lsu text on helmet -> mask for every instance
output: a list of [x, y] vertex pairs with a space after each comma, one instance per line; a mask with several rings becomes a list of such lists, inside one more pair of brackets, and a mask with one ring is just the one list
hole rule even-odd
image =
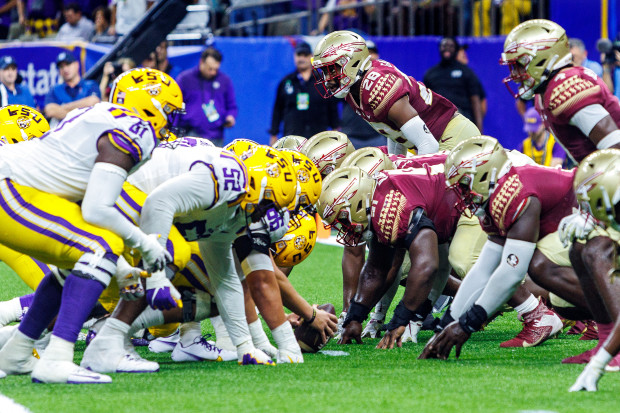
[[[537, 88], [546, 81], [553, 71], [569, 65], [572, 61], [568, 40], [564, 29], [556, 23], [543, 19], [536, 19], [523, 22], [514, 28], [506, 38], [500, 64], [509, 66], [510, 75], [503, 80], [509, 91], [515, 98], [520, 97], [527, 100], [532, 99]], [[511, 88], [509, 82], [515, 82], [519, 90], [515, 93]]]
[[263, 211], [274, 206], [278, 210], [286, 209], [295, 199], [297, 192], [297, 182], [295, 170], [281, 154], [276, 149], [263, 145], [258, 145], [243, 153], [239, 157], [246, 167], [248, 175], [248, 190], [246, 196], [240, 203], [241, 207], [249, 214], [253, 214], [258, 211]]
[[372, 199], [375, 187], [376, 181], [358, 167], [347, 167], [338, 169], [324, 180], [322, 192], [318, 202], [317, 209], [325, 225], [338, 229], [337, 242], [347, 246], [354, 246], [370, 238], [371, 233], [369, 229]]
[[322, 179], [320, 173], [315, 165], [303, 154], [292, 150], [280, 150], [281, 155], [293, 166], [296, 173], [297, 181], [300, 188], [299, 195], [294, 211], [296, 212], [300, 209], [304, 209], [309, 211], [313, 209], [320, 195], [322, 186]]
[[476, 136], [461, 142], [450, 151], [444, 166], [447, 188], [456, 191], [460, 200], [455, 206], [460, 213], [469, 216], [483, 206], [493, 192], [498, 179], [510, 168], [511, 164], [503, 148], [496, 139], [488, 136]]
[[280, 150], [284, 149], [288, 149], [296, 151], [299, 151], [299, 148], [308, 140], [302, 136], [294, 135], [288, 135], [283, 137], [276, 141], [273, 145], [274, 148]]
[[620, 211], [620, 149], [606, 149], [591, 153], [579, 164], [574, 180], [574, 190], [581, 208], [607, 227], [620, 231], [620, 222], [618, 222]]
[[346, 134], [336, 131], [324, 131], [314, 135], [301, 147], [300, 152], [307, 156], [317, 167], [323, 178], [340, 166], [346, 156], [353, 152], [354, 148]]
[[6, 143], [12, 144], [40, 137], [51, 128], [44, 116], [36, 110], [25, 105], [13, 104], [4, 107], [0, 109], [0, 138]]
[[141, 68], [136, 68], [125, 72], [115, 79], [111, 89], [109, 101], [124, 107], [138, 114], [145, 120], [151, 123], [158, 137], [165, 140], [170, 137], [170, 130], [169, 126], [173, 123], [175, 115], [184, 112], [184, 106], [182, 92], [175, 80], [165, 73], [155, 69]]
[[300, 263], [305, 260], [315, 246], [317, 233], [316, 220], [313, 216], [302, 210], [291, 220], [289, 229], [282, 239], [275, 242], [272, 246], [273, 257], [276, 264], [281, 267], [291, 267]]
[[336, 31], [327, 35], [317, 44], [312, 59], [317, 90], [325, 99], [332, 96], [343, 98], [348, 94], [350, 87], [358, 81], [371, 64], [369, 52], [365, 40], [359, 35], [350, 31]]
[[373, 177], [380, 172], [384, 170], [392, 170], [396, 168], [390, 158], [377, 147], [367, 147], [356, 150], [345, 158], [341, 166], [342, 167], [357, 166], [370, 176]]

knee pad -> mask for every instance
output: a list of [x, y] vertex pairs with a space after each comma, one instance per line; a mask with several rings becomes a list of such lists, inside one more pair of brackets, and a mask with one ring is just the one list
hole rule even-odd
[[116, 271], [116, 262], [118, 258], [115, 254], [109, 253], [104, 255], [88, 252], [83, 254], [75, 265], [72, 272], [75, 275], [82, 278], [95, 280], [101, 283], [105, 288], [109, 285], [112, 278]]
[[556, 307], [565, 308], [570, 308], [575, 307], [574, 305], [567, 301], [561, 298], [555, 294], [551, 292], [549, 294], [549, 299], [552, 306], [558, 308]]

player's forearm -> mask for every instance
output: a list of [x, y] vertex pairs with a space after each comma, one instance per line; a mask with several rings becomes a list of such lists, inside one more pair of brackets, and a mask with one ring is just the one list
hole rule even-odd
[[350, 301], [356, 293], [359, 277], [365, 261], [365, 244], [354, 247], [345, 247], [344, 250], [342, 260], [343, 286], [343, 312], [348, 309]]
[[246, 278], [247, 283], [255, 303], [270, 329], [274, 329], [283, 324], [286, 320], [283, 308], [283, 303], [276, 278], [273, 271], [260, 270], [251, 272]]
[[283, 305], [296, 314], [307, 320], [312, 317], [313, 310], [311, 305], [298, 293], [285, 275], [275, 266], [275, 273], [279, 288]]
[[387, 269], [374, 267], [367, 261], [364, 266], [360, 275], [356, 293], [353, 298], [354, 302], [358, 303], [370, 308], [377, 304], [377, 303], [390, 286], [397, 272], [392, 269]]

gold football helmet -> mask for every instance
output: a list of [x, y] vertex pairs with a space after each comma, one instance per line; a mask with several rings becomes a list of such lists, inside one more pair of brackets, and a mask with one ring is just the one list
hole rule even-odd
[[276, 141], [273, 145], [274, 148], [280, 150], [284, 149], [288, 149], [296, 151], [299, 151], [299, 148], [308, 140], [302, 136], [294, 135], [288, 135], [283, 137]]
[[[547, 79], [551, 72], [568, 65], [573, 61], [565, 31], [561, 26], [554, 22], [542, 19], [536, 19], [523, 22], [514, 28], [506, 38], [500, 64], [509, 66], [510, 75], [503, 80], [509, 91], [516, 98], [520, 97], [529, 100], [533, 98], [536, 89]], [[518, 92], [514, 92], [508, 84], [512, 81], [518, 85]]]
[[355, 166], [360, 168], [370, 176], [373, 177], [380, 172], [384, 170], [389, 170], [396, 169], [390, 158], [377, 147], [367, 147], [356, 150], [345, 158], [341, 166], [342, 167]]
[[233, 153], [239, 157], [241, 157], [247, 152], [249, 155], [259, 144], [253, 140], [245, 139], [236, 139], [231, 142], [223, 147], [223, 149], [227, 150]]
[[125, 72], [115, 79], [110, 94], [109, 101], [124, 107], [140, 115], [143, 119], [151, 123], [158, 137], [165, 140], [170, 137], [169, 125], [173, 123], [175, 115], [184, 112], [184, 105], [182, 92], [175, 80], [165, 73], [155, 69], [143, 68], [136, 68]]
[[252, 214], [256, 211], [262, 210], [262, 206], [271, 207], [272, 202], [279, 211], [286, 208], [294, 201], [297, 191], [297, 182], [295, 170], [279, 152], [273, 148], [263, 145], [258, 145], [243, 153], [239, 157], [246, 166], [248, 175], [248, 191], [245, 198], [241, 201], [240, 205], [247, 213]]
[[496, 183], [504, 169], [511, 165], [503, 148], [496, 139], [488, 136], [480, 136], [467, 139], [456, 145], [451, 151], [446, 159], [444, 167], [447, 187], [453, 190], [458, 194], [460, 201], [455, 206], [460, 213], [470, 217], [470, 212], [475, 213], [489, 198], [493, 192]]
[[354, 147], [349, 140], [346, 134], [336, 131], [325, 131], [314, 135], [300, 148], [300, 152], [307, 156], [317, 167], [320, 172], [322, 177], [324, 178], [341, 164], [345, 157], [354, 151]]
[[324, 180], [322, 192], [318, 202], [318, 211], [326, 226], [334, 227], [338, 230], [337, 241], [342, 244], [348, 246], [358, 245], [361, 241], [370, 239], [371, 233], [369, 229], [372, 199], [376, 183], [372, 178], [358, 167], [347, 167], [338, 169]]
[[278, 240], [272, 245], [273, 257], [276, 264], [280, 267], [291, 267], [300, 263], [305, 260], [315, 246], [317, 234], [316, 220], [313, 216], [302, 210], [291, 220], [289, 229], [282, 239]]
[[315, 165], [303, 154], [292, 150], [286, 150], [279, 151], [286, 160], [292, 165], [296, 172], [297, 182], [300, 186], [300, 190], [298, 199], [294, 209], [295, 212], [301, 208], [306, 209], [312, 209], [318, 200], [321, 192], [322, 182], [320, 173]]
[[3, 142], [11, 144], [29, 140], [35, 138], [39, 138], [50, 129], [49, 124], [43, 115], [34, 109], [24, 105], [14, 104], [0, 108], [0, 138]]
[[371, 62], [369, 52], [365, 40], [359, 35], [350, 31], [335, 31], [325, 36], [316, 46], [312, 60], [317, 89], [324, 98], [334, 96], [338, 98], [344, 98], [348, 93], [352, 85], [359, 81], [363, 73], [370, 68]]
[[601, 223], [616, 230], [620, 231], [620, 190], [620, 149], [606, 149], [604, 150], [596, 151], [587, 156], [580, 164], [575, 175], [574, 182], [575, 192], [581, 208], [589, 213]]

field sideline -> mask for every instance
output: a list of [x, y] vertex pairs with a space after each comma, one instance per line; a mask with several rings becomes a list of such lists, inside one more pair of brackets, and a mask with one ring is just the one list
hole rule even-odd
[[[151, 354], [144, 347], [137, 350], [144, 356], [161, 364], [161, 372], [154, 374], [112, 374], [113, 383], [106, 385], [39, 385], [30, 383], [30, 376], [10, 377], [0, 380], [0, 393], [11, 398], [34, 412], [204, 412], [209, 411], [264, 412], [392, 411], [401, 412], [510, 412], [533, 411], [568, 412], [615, 412], [619, 411], [620, 373], [608, 373], [600, 380], [598, 393], [571, 393], [567, 391], [584, 366], [562, 365], [559, 360], [594, 346], [593, 341], [578, 341], [576, 337], [563, 335], [534, 349], [499, 349], [499, 343], [514, 336], [520, 330], [515, 312], [500, 317], [483, 332], [475, 334], [464, 347], [460, 361], [416, 360], [431, 332], [421, 332], [419, 344], [407, 343], [401, 350], [381, 351], [373, 349], [379, 339], [367, 339], [364, 345], [340, 346], [332, 342], [323, 350], [344, 351], [348, 356], [306, 355], [304, 365], [252, 366], [240, 367], [233, 363], [173, 363], [168, 354]], [[339, 314], [342, 304], [342, 282], [340, 268], [341, 248], [317, 245], [312, 255], [291, 273], [291, 281], [308, 301], [319, 303], [332, 302]], [[0, 264], [1, 299], [5, 300], [30, 291], [5, 264]], [[77, 346], [76, 361], [81, 360], [84, 342]], [[209, 333], [209, 322], [203, 324], [203, 330]]]

